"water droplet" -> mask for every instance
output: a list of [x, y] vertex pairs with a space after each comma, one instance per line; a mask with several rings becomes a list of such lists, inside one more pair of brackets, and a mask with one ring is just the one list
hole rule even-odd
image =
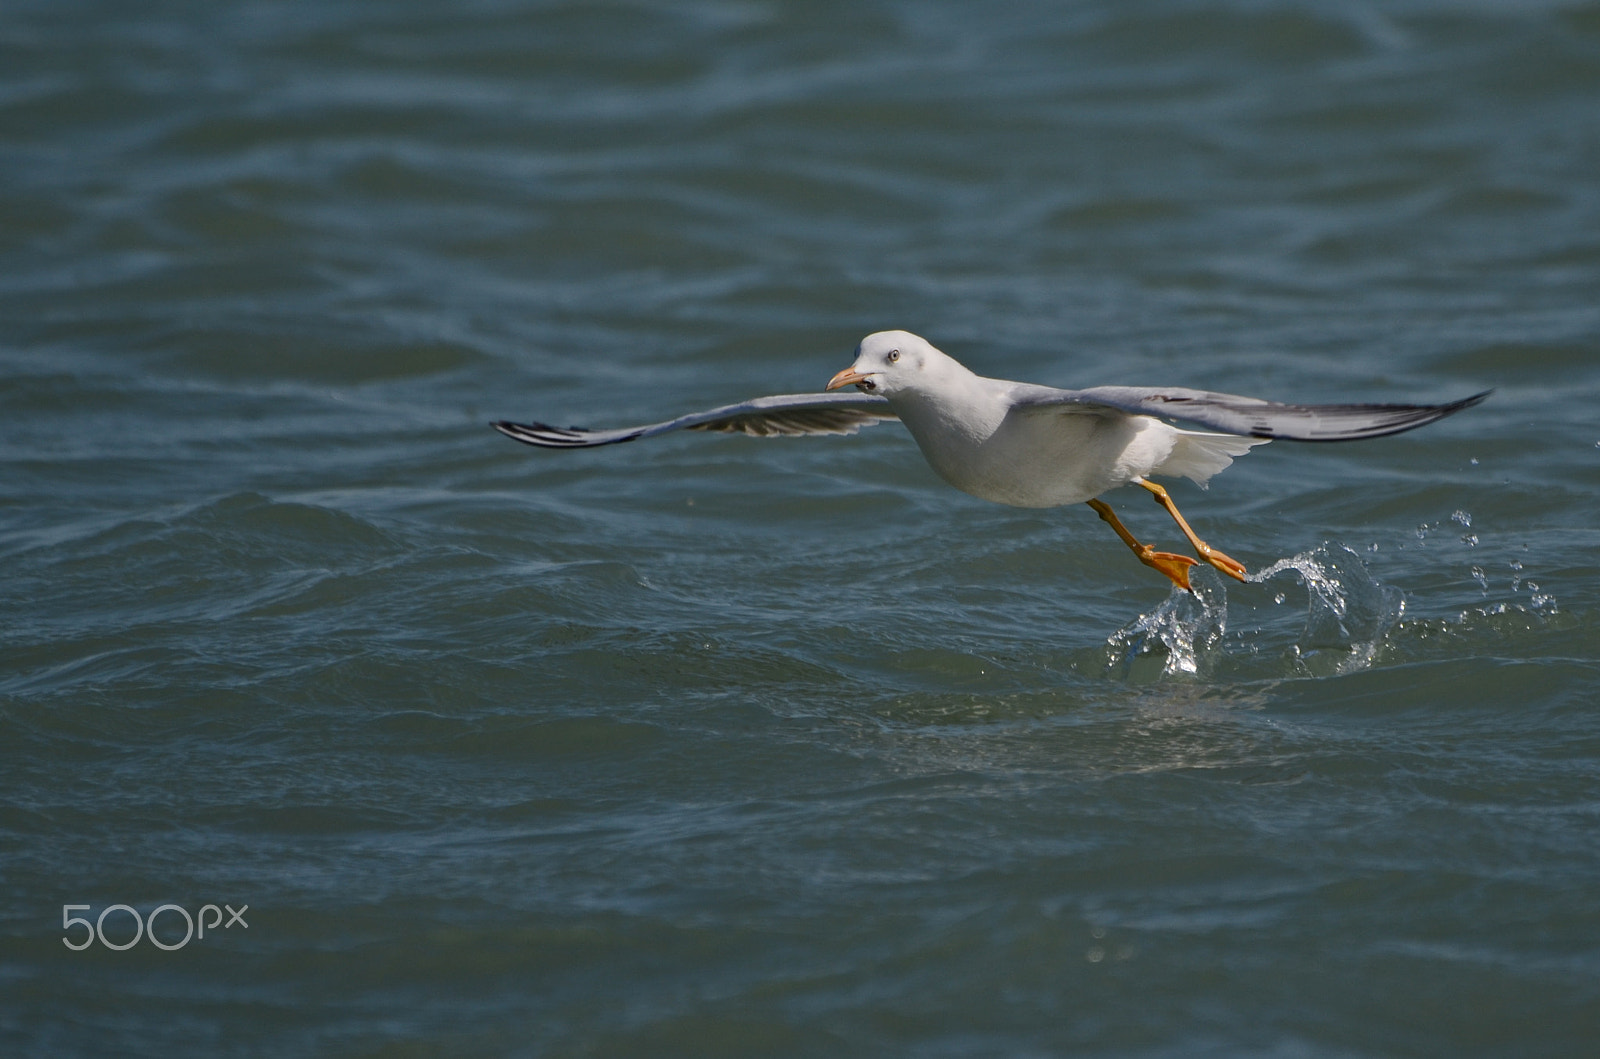
[[1472, 577], [1486, 593], [1488, 584], [1488, 579], [1484, 570], [1478, 566], [1472, 566], [1470, 572]]
[[1090, 948], [1086, 953], [1086, 958], [1089, 963], [1099, 963], [1104, 959], [1105, 955], [1104, 949], [1098, 946]]
[[1469, 462], [1473, 466], [1479, 466], [1479, 458], [1471, 458]]
[[1285, 601], [1286, 597], [1285, 593], [1279, 592], [1273, 596], [1274, 603], [1280, 605]]
[[1458, 523], [1465, 528], [1470, 528], [1472, 521], [1471, 514], [1463, 510], [1457, 509], [1450, 516], [1452, 520]]
[[1470, 547], [1474, 546], [1478, 543], [1479, 539], [1476, 534], [1468, 534], [1461, 537], [1461, 542]]

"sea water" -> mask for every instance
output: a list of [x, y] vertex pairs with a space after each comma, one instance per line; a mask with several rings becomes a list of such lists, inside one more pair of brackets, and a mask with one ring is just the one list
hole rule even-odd
[[[136, 3], [22, 0], [0, 18], [0, 1044], [5, 1055], [1586, 1055], [1600, 1042], [1600, 12], [1594, 3], [998, 2]], [[1260, 447], [1202, 489], [1168, 483], [1199, 534], [1250, 568], [1245, 584], [1202, 570], [1190, 597], [1138, 563], [1087, 507], [1036, 512], [986, 505], [944, 487], [894, 423], [849, 438], [757, 439], [680, 435], [590, 452], [536, 452], [492, 433], [491, 418], [627, 426], [764, 393], [819, 391], [867, 331], [911, 328], [981, 373], [1066, 386], [1167, 383], [1297, 401], [1444, 401], [1495, 387], [1487, 403], [1413, 434], [1362, 443]], [[1177, 550], [1177, 529], [1140, 489], [1105, 497], [1140, 538]]]

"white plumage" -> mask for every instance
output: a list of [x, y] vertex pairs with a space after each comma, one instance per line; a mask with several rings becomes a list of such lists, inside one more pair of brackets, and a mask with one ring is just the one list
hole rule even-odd
[[[1419, 427], [1482, 401], [1488, 392], [1441, 405], [1363, 404], [1295, 405], [1185, 388], [1103, 387], [1069, 390], [978, 376], [915, 334], [889, 330], [868, 335], [857, 348], [854, 363], [829, 381], [829, 392], [853, 385], [861, 392], [768, 396], [647, 426], [599, 431], [500, 421], [494, 427], [516, 440], [543, 447], [573, 448], [609, 445], [681, 429], [745, 433], [750, 435], [849, 434], [880, 421], [900, 419], [935, 472], [961, 491], [996, 503], [1035, 508], [1088, 502], [1142, 560], [1186, 589], [1192, 558], [1156, 551], [1134, 539], [1097, 496], [1120, 486], [1136, 483], [1150, 491], [1169, 512], [1202, 559], [1242, 581], [1245, 567], [1198, 540], [1163, 489], [1148, 476], [1186, 477], [1202, 485], [1251, 448], [1276, 438], [1310, 441], [1340, 441], [1383, 436]], [[1194, 430], [1164, 422], [1168, 417], [1210, 429]]]

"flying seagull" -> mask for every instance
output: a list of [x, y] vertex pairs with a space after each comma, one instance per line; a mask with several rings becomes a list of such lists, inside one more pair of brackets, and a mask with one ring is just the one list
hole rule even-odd
[[[1039, 508], [1087, 502], [1139, 559], [1188, 591], [1193, 557], [1155, 550], [1134, 537], [1099, 495], [1130, 483], [1146, 489], [1171, 516], [1200, 559], [1235, 579], [1245, 581], [1246, 567], [1198, 538], [1163, 487], [1148, 476], [1186, 477], [1202, 485], [1254, 446], [1273, 440], [1340, 441], [1380, 437], [1417, 428], [1483, 401], [1490, 391], [1440, 405], [1370, 404], [1295, 405], [1193, 389], [1108, 386], [1072, 390], [978, 376], [919, 336], [901, 330], [869, 334], [857, 347], [854, 364], [833, 376], [824, 393], [766, 396], [636, 428], [593, 430], [496, 421], [493, 428], [518, 441], [547, 448], [584, 448], [616, 444], [684, 429], [764, 436], [846, 435], [879, 422], [898, 419], [909, 430], [930, 466], [951, 485], [976, 497], [1013, 506]], [[1170, 425], [1166, 418], [1208, 428], [1196, 430]], [[858, 393], [834, 393], [852, 385]]]

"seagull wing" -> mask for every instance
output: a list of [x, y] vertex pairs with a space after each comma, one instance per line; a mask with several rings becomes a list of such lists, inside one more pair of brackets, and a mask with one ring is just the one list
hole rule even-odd
[[1379, 437], [1415, 429], [1482, 402], [1493, 391], [1485, 391], [1455, 402], [1433, 405], [1397, 404], [1353, 404], [1297, 405], [1193, 389], [1108, 386], [1073, 391], [1037, 386], [1019, 386], [1013, 400], [1021, 410], [1052, 410], [1103, 414], [1106, 410], [1186, 421], [1229, 434], [1263, 438], [1308, 441], [1340, 441]]
[[862, 427], [897, 418], [884, 397], [865, 394], [827, 393], [767, 396], [683, 416], [662, 423], [608, 430], [552, 427], [541, 423], [522, 424], [498, 420], [491, 424], [496, 430], [520, 442], [548, 448], [584, 448], [614, 444], [684, 429], [763, 436], [844, 435], [854, 434]]

